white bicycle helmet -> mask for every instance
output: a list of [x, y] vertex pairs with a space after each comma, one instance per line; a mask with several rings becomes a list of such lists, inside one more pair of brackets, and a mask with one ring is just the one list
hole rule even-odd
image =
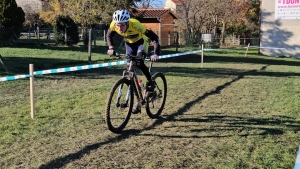
[[113, 17], [113, 21], [117, 23], [121, 23], [128, 22], [130, 18], [130, 15], [128, 11], [126, 10], [118, 10], [114, 12]]

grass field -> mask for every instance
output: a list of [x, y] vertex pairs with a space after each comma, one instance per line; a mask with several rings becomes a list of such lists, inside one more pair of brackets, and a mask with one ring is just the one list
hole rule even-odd
[[[292, 58], [277, 58], [257, 55], [257, 50], [250, 50], [248, 57], [244, 57], [245, 50], [224, 50], [212, 52], [205, 52], [203, 68], [200, 68], [200, 55], [190, 55], [164, 59], [154, 64], [154, 71], [163, 72], [166, 76], [168, 84], [168, 94], [165, 108], [160, 118], [155, 120], [149, 118], [143, 110], [141, 114], [133, 115], [122, 134], [113, 134], [106, 127], [103, 117], [107, 95], [112, 85], [121, 75], [124, 66], [110, 67], [67, 73], [44, 75], [35, 77], [36, 118], [32, 120], [30, 116], [29, 79], [23, 79], [4, 82], [0, 82], [0, 168], [133, 168], [159, 168], [250, 169], [289, 169], [293, 168], [300, 140], [299, 134], [300, 124], [300, 60]], [[28, 63], [34, 63], [36, 71], [46, 69], [87, 64], [86, 53], [76, 48], [55, 49], [1, 48], [0, 53], [5, 59], [11, 73], [5, 73], [0, 64], [0, 76], [28, 73]], [[98, 54], [93, 55], [93, 62], [98, 63], [113, 61], [99, 50]], [[174, 49], [163, 49], [164, 54], [174, 53]]]

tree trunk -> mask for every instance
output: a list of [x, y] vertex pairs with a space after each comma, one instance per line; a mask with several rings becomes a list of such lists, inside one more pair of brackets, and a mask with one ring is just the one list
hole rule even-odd
[[224, 44], [225, 40], [225, 26], [226, 24], [224, 20], [223, 21], [222, 25], [223, 23], [222, 27], [221, 40], [221, 45]]

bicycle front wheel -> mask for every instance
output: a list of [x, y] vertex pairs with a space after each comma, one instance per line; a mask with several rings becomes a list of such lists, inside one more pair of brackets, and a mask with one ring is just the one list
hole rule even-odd
[[147, 99], [146, 111], [149, 117], [151, 118], [155, 118], [159, 117], [161, 113], [164, 108], [165, 103], [167, 95], [167, 83], [165, 77], [162, 73], [158, 72], [159, 73], [154, 74], [152, 78], [155, 82], [156, 85], [152, 97], [148, 98]]
[[109, 130], [115, 133], [119, 133], [124, 129], [128, 122], [130, 118], [133, 105], [133, 95], [131, 81], [125, 78], [121, 78], [123, 79], [118, 80], [113, 86], [109, 94], [107, 101], [105, 114], [106, 114], [105, 118], [106, 124]]

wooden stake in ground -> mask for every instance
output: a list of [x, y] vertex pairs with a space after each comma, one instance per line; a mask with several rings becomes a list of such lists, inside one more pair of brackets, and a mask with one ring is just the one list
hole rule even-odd
[[202, 48], [201, 61], [201, 68], [203, 68], [203, 63], [204, 55], [204, 51], [203, 42], [202, 44]]
[[34, 99], [34, 65], [32, 64], [29, 65], [30, 79], [30, 95], [31, 111], [31, 118], [34, 119], [35, 108]]
[[250, 45], [250, 43], [248, 43], [248, 45], [246, 49], [245, 57], [247, 57], [248, 50]]
[[88, 61], [90, 65], [92, 63], [91, 58], [91, 52], [92, 48], [91, 50], [92, 46], [92, 29], [89, 29], [89, 30], [88, 34], [89, 32], [88, 37], [89, 37], [88, 40]]
[[6, 66], [5, 65], [3, 57], [0, 55], [0, 61], [3, 66], [4, 67], [6, 72], [8, 72], [8, 70]]

